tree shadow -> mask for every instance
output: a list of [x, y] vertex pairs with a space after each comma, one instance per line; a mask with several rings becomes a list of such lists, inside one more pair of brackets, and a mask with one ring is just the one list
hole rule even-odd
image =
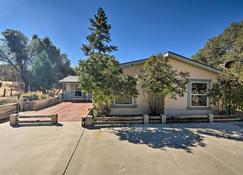
[[243, 141], [243, 127], [241, 127], [237, 125], [233, 124], [223, 125], [219, 125], [215, 124], [217, 125], [211, 125], [211, 127], [202, 127], [197, 129], [197, 132], [201, 134], [202, 134], [219, 138], [223, 138], [226, 139], [238, 141]]
[[204, 137], [197, 133], [185, 128], [173, 127], [124, 127], [122, 128], [115, 128], [111, 129], [112, 132], [119, 137], [119, 139], [123, 141], [125, 140], [131, 143], [138, 144], [144, 144], [152, 148], [165, 150], [166, 147], [178, 149], [182, 149], [190, 153], [191, 153], [193, 147], [200, 146], [204, 147], [207, 146], [203, 143]]
[[166, 146], [168, 148], [182, 149], [190, 153], [192, 152], [192, 147], [205, 147], [206, 145], [204, 142], [206, 136], [212, 136], [217, 138], [221, 138], [238, 141], [243, 141], [243, 123], [215, 123], [211, 124], [207, 123], [189, 123], [187, 124], [171, 124], [152, 126], [153, 125], [145, 126], [133, 126], [125, 127], [109, 128], [110, 131], [119, 137], [120, 140], [125, 141], [136, 144], [144, 144], [152, 148], [165, 150]]

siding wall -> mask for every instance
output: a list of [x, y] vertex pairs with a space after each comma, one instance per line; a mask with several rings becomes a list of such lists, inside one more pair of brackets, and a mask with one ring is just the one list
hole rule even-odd
[[[177, 100], [171, 99], [169, 96], [164, 99], [164, 109], [165, 114], [170, 115], [181, 115], [202, 114], [207, 114], [212, 112], [213, 111], [207, 109], [199, 110], [197, 109], [189, 110], [187, 105], [188, 99], [188, 95], [189, 94], [185, 93], [184, 97], [178, 97]], [[173, 68], [179, 71], [185, 71], [190, 72], [190, 79], [205, 80], [211, 80], [212, 82], [216, 82], [217, 76], [217, 74], [200, 68], [194, 66], [190, 64], [179, 61], [172, 58], [169, 59], [169, 65], [170, 63], [173, 67]], [[138, 83], [137, 88], [139, 92], [139, 94], [137, 98], [136, 99], [136, 106], [132, 107], [116, 107], [112, 108], [111, 114], [114, 115], [133, 115], [149, 113], [149, 107], [147, 101], [147, 97], [146, 93], [144, 93], [139, 82]], [[143, 63], [139, 64], [123, 68], [124, 73], [126, 73], [129, 75], [136, 77], [140, 73], [142, 69]]]

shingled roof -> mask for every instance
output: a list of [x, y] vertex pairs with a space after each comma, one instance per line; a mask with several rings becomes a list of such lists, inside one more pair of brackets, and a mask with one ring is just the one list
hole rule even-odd
[[79, 81], [79, 77], [77, 76], [68, 76], [66, 77], [61, 80], [59, 80], [59, 83], [78, 83]]

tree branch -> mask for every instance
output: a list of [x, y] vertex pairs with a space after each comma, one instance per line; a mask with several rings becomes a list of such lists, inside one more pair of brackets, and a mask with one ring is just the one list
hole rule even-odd
[[18, 67], [16, 67], [6, 54], [1, 50], [0, 51], [0, 60], [8, 63], [14, 67], [15, 70], [16, 68], [16, 71], [19, 71]]

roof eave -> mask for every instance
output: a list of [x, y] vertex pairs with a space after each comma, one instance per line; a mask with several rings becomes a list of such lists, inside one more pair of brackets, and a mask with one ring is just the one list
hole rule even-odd
[[217, 74], [221, 72], [220, 70], [209, 66], [195, 61], [182, 56], [174, 53], [172, 52], [166, 52], [164, 55], [164, 57], [172, 57], [182, 62], [184, 62], [195, 66], [201, 68], [212, 72], [217, 73]]
[[[174, 53], [169, 51], [163, 54], [164, 57], [169, 57], [169, 56], [174, 58], [182, 62], [184, 62], [195, 66], [212, 72], [217, 73], [217, 74], [221, 72], [220, 70], [203, 64], [190, 59]], [[144, 63], [148, 58], [144, 59], [122, 63], [121, 62], [120, 67], [122, 67], [122, 68], [130, 66]]]

